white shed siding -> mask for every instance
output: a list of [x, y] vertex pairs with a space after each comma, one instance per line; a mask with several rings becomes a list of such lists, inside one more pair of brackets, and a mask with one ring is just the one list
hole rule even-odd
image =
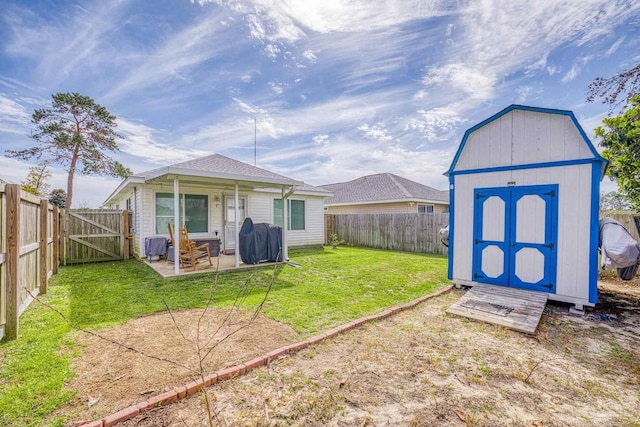
[[587, 304], [589, 296], [589, 256], [591, 190], [591, 178], [592, 168], [591, 164], [584, 164], [559, 167], [524, 169], [512, 171], [490, 172], [455, 176], [454, 249], [453, 281], [471, 282], [473, 251], [473, 217], [468, 210], [473, 210], [474, 188], [504, 187], [510, 182], [515, 181], [517, 186], [549, 184], [558, 184], [558, 228], [556, 294], [550, 294], [550, 299], [572, 302], [576, 302], [576, 298]]
[[514, 110], [470, 133], [456, 165], [454, 171], [551, 162], [568, 160], [593, 158], [593, 154], [585, 143], [575, 125], [568, 116], [521, 110]]

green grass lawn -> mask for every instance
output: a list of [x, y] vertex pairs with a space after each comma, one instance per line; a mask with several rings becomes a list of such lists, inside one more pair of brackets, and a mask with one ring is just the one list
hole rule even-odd
[[[290, 258], [303, 266], [298, 269], [287, 266], [271, 267], [233, 272], [163, 279], [144, 264], [134, 260], [123, 262], [64, 267], [50, 282], [49, 293], [42, 299], [61, 312], [75, 326], [91, 329], [98, 329], [125, 322], [133, 318], [165, 310], [165, 304], [172, 310], [205, 306], [212, 294], [215, 307], [231, 306], [245, 284], [247, 291], [242, 300], [241, 305], [252, 310], [261, 302], [269, 285], [274, 284], [262, 312], [269, 317], [288, 324], [305, 337], [366, 315], [382, 311], [392, 306], [438, 290], [447, 284], [445, 257], [367, 249], [340, 247], [334, 250], [292, 251]], [[73, 330], [60, 315], [35, 301], [20, 319], [20, 336], [18, 340], [0, 345], [0, 425], [25, 426], [43, 425], [49, 414], [66, 403], [74, 394], [63, 389], [66, 380], [72, 377], [71, 360], [78, 351], [75, 347]], [[65, 419], [60, 418], [53, 424], [62, 425]]]

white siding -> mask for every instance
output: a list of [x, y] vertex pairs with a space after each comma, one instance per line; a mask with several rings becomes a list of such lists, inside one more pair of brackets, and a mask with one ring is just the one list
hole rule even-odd
[[[320, 244], [324, 243], [324, 227], [323, 198], [315, 196], [299, 196], [294, 194], [291, 199], [305, 200], [306, 217], [305, 230], [299, 230], [288, 231], [289, 247], [307, 245]], [[233, 190], [212, 189], [200, 186], [180, 185], [180, 193], [195, 194], [205, 194], [209, 196], [209, 229], [207, 233], [190, 233], [191, 238], [215, 237], [216, 229], [224, 250], [225, 247], [224, 236], [224, 198], [234, 194]], [[141, 251], [140, 255], [144, 257], [144, 237], [156, 235], [168, 235], [168, 231], [162, 230], [157, 234], [155, 223], [155, 192], [173, 193], [173, 186], [148, 184], [139, 187], [138, 191], [141, 202], [141, 215], [140, 230], [136, 237]], [[280, 198], [280, 193], [240, 191], [239, 196], [247, 199], [247, 216], [252, 218], [254, 223], [273, 223], [273, 198]]]
[[478, 129], [470, 134], [461, 153], [455, 168], [456, 171], [496, 167], [592, 158], [593, 155], [569, 116], [521, 110], [514, 110]]
[[[293, 194], [289, 199], [296, 200], [305, 200], [305, 230], [288, 230], [287, 232], [289, 247], [324, 244], [324, 198], [315, 196]], [[274, 223], [273, 200], [282, 198], [280, 193], [255, 192], [250, 194], [249, 211], [253, 221], [256, 223], [264, 222], [269, 223]]]
[[[229, 194], [229, 190], [211, 189], [204, 187], [195, 187], [182, 184], [180, 187], [180, 193], [193, 194], [203, 194], [208, 196], [209, 217], [208, 230], [206, 233], [190, 233], [190, 238], [210, 238], [215, 237], [215, 231], [218, 231], [218, 236], [222, 242], [222, 248], [224, 248], [224, 196]], [[173, 193], [173, 185], [147, 185], [137, 191], [142, 194], [142, 215], [140, 239], [141, 243], [141, 248], [144, 249], [144, 238], [149, 236], [160, 235], [168, 236], [168, 230], [156, 230], [155, 215], [155, 195], [157, 192], [166, 193]], [[246, 197], [246, 193], [240, 192], [240, 197]]]
[[588, 164], [559, 167], [527, 169], [513, 171], [493, 172], [455, 176], [454, 249], [453, 280], [462, 283], [472, 281], [473, 231], [474, 188], [505, 187], [509, 181], [515, 181], [517, 186], [528, 185], [558, 184], [558, 230], [556, 294], [549, 294], [550, 299], [587, 304], [589, 295], [589, 264], [590, 236], [591, 176], [592, 166]]
[[299, 246], [324, 244], [324, 198], [320, 197], [302, 196], [297, 196], [294, 194], [291, 198], [298, 199], [302, 199], [306, 201], [305, 206], [306, 211], [305, 224], [306, 230], [294, 230], [288, 231], [289, 246]]

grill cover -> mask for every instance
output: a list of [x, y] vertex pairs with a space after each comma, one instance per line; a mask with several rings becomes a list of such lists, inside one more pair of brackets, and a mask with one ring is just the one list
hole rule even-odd
[[246, 218], [239, 232], [239, 244], [240, 256], [244, 264], [257, 264], [262, 261], [282, 261], [282, 228], [274, 225], [263, 223], [254, 224], [251, 218]]

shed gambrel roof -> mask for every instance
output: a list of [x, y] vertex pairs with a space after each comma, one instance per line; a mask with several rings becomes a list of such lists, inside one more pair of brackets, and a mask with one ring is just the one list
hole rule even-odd
[[463, 152], [471, 134], [506, 115], [516, 110], [527, 111], [564, 116], [568, 117], [575, 127], [585, 145], [591, 153], [591, 159], [602, 163], [605, 167], [602, 168], [602, 176], [606, 167], [607, 160], [600, 156], [576, 118], [573, 112], [569, 110], [563, 110], [528, 106], [512, 104], [501, 111], [470, 128], [465, 132], [461, 142], [456, 153], [449, 169], [444, 175], [456, 174], [455, 169], [462, 152]]
[[407, 201], [420, 201], [439, 202], [447, 205], [449, 201], [449, 191], [441, 191], [433, 188], [390, 173], [382, 173], [373, 175], [364, 176], [351, 181], [340, 183], [321, 185], [321, 187], [333, 193], [332, 197], [325, 199], [325, 205], [350, 204], [360, 204], [382, 202]]

